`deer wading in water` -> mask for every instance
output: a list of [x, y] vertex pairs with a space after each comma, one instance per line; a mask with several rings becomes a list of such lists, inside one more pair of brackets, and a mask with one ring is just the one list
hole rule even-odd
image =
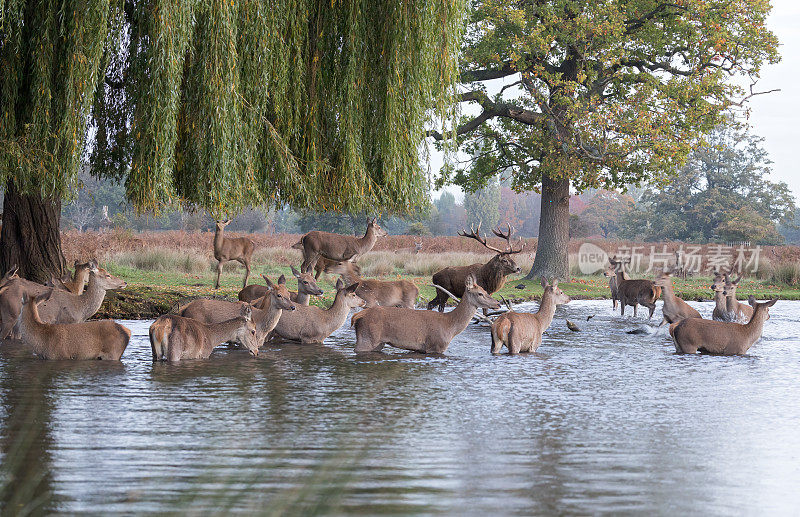
[[[516, 251], [511, 244], [512, 227], [508, 224], [506, 233], [494, 228], [493, 233], [507, 242], [507, 248], [503, 250], [488, 245], [485, 237], [480, 236], [480, 223], [476, 228], [470, 227], [470, 233], [461, 230], [458, 235], [476, 240], [489, 250], [496, 252], [495, 256], [486, 263], [477, 263], [465, 266], [454, 266], [445, 268], [434, 274], [432, 278], [434, 284], [442, 287], [456, 296], [463, 296], [467, 278], [472, 274], [477, 285], [481, 287], [490, 295], [498, 291], [504, 285], [506, 276], [520, 272], [520, 268], [513, 259], [513, 255], [521, 252], [524, 247], [523, 243]], [[430, 310], [438, 305], [438, 310], [442, 312], [449, 297], [443, 290], [437, 290], [436, 297], [429, 302], [426, 309]]]

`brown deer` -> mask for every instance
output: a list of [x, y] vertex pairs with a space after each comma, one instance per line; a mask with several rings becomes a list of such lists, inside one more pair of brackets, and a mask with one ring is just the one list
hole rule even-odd
[[616, 257], [609, 258], [610, 268], [604, 273], [606, 277], [614, 276], [616, 280], [621, 313], [624, 317], [625, 307], [628, 305], [632, 306], [634, 311], [634, 317], [636, 317], [638, 305], [643, 305], [649, 309], [649, 316], [648, 320], [651, 319], [656, 307], [656, 300], [661, 296], [661, 288], [657, 286], [651, 280], [637, 279], [626, 279], [623, 269], [625, 264], [630, 264], [631, 258], [617, 260]]
[[[273, 284], [268, 277], [262, 275], [267, 283], [267, 290], [264, 297], [256, 300], [252, 306], [252, 320], [256, 324], [258, 341], [262, 344], [275, 327], [284, 310], [292, 311], [296, 309], [295, 302], [291, 302], [290, 293], [284, 284]], [[246, 302], [231, 302], [223, 300], [205, 299], [198, 299], [180, 308], [177, 314], [208, 324], [215, 324], [235, 318], [241, 311]]]
[[362, 279], [360, 275], [360, 268], [357, 264], [347, 261], [338, 261], [327, 269], [325, 273], [340, 274], [346, 285], [358, 284], [356, 294], [366, 302], [365, 307], [373, 307], [377, 306], [414, 308], [419, 292], [413, 282], [406, 280], [385, 281], [373, 279]]
[[3, 276], [0, 280], [0, 290], [7, 284], [13, 280], [21, 278], [18, 275], [18, 265], [13, 265]]
[[731, 320], [740, 323], [747, 323], [752, 317], [754, 312], [752, 307], [737, 300], [736, 294], [737, 286], [744, 276], [740, 275], [735, 281], [731, 280], [731, 276], [726, 273], [724, 276], [725, 282], [726, 310]]
[[715, 307], [712, 313], [712, 320], [719, 321], [730, 322], [735, 320], [732, 314], [728, 313], [727, 308], [727, 300], [725, 286], [725, 280], [723, 274], [715, 270], [715, 276], [711, 287], [714, 292]]
[[22, 296], [22, 309], [19, 319], [19, 329], [21, 340], [33, 350], [34, 354], [43, 359], [56, 360], [93, 360], [98, 359], [119, 361], [127, 347], [132, 333], [129, 329], [111, 320], [100, 320], [88, 322], [61, 324], [47, 324], [42, 321], [37, 308], [54, 291], [50, 292], [32, 299], [26, 292]]
[[754, 309], [753, 315], [748, 323], [744, 324], [717, 321], [693, 318], [686, 319], [670, 327], [670, 332], [672, 336], [678, 353], [695, 353], [699, 351], [713, 354], [728, 355], [738, 355], [745, 354], [749, 349], [762, 335], [764, 323], [769, 317], [769, 309], [777, 302], [777, 298], [758, 304], [752, 294], [748, 301]]
[[68, 273], [61, 278], [51, 277], [50, 281], [47, 285], [60, 289], [65, 290], [77, 295], [82, 294], [88, 281], [89, 275], [92, 268], [92, 262], [80, 263], [75, 259], [74, 268], [74, 273], [70, 276]]
[[535, 352], [541, 344], [542, 335], [552, 322], [557, 305], [567, 304], [572, 300], [558, 288], [558, 280], [554, 278], [549, 285], [543, 276], [541, 282], [544, 292], [537, 313], [520, 313], [510, 310], [498, 317], [492, 325], [491, 330], [492, 343], [491, 350], [493, 354], [499, 353], [505, 344], [510, 354], [516, 354], [522, 352]]
[[[514, 229], [508, 224], [506, 233], [501, 232], [499, 228], [492, 230], [495, 235], [505, 240], [507, 244], [506, 250], [501, 250], [487, 244], [486, 238], [480, 236], [480, 223], [476, 228], [470, 227], [470, 234], [460, 230], [459, 235], [465, 237], [475, 239], [486, 248], [497, 253], [488, 263], [477, 263], [466, 266], [454, 266], [443, 269], [433, 275], [433, 283], [458, 296], [463, 296], [466, 278], [472, 274], [478, 284], [490, 295], [502, 288], [505, 282], [506, 276], [520, 272], [520, 268], [513, 259], [512, 255], [519, 253], [524, 249], [524, 243], [519, 249], [514, 250], [510, 240]], [[443, 290], [437, 290], [436, 297], [428, 303], [427, 308], [429, 310], [438, 305], [438, 310], [442, 312], [449, 297]]]
[[336, 285], [337, 293], [332, 305], [326, 310], [313, 306], [298, 306], [296, 311], [283, 312], [273, 333], [273, 337], [294, 341], [299, 341], [304, 344], [321, 343], [344, 324], [351, 308], [363, 307], [365, 302], [355, 294], [358, 284], [346, 287], [340, 278]]
[[[309, 305], [310, 300], [310, 296], [321, 296], [325, 292], [317, 285], [316, 280], [310, 272], [301, 273], [292, 266], [291, 269], [298, 282], [298, 291], [289, 291], [291, 301], [305, 306]], [[262, 297], [266, 294], [268, 288], [264, 286], [253, 284], [243, 289], [239, 294], [239, 300], [249, 302]], [[278, 279], [277, 284], [286, 285], [286, 278], [282, 274]], [[265, 275], [261, 275], [265, 280], [269, 281]]]
[[[610, 275], [604, 275], [608, 277], [608, 283], [611, 295], [613, 310], [617, 310], [619, 303], [619, 296], [617, 282], [617, 277], [615, 273]], [[626, 280], [630, 280], [630, 279], [627, 273], [623, 271], [623, 279]]]
[[462, 298], [452, 311], [443, 313], [392, 307], [375, 307], [363, 310], [353, 316], [351, 321], [356, 331], [356, 341], [355, 352], [360, 353], [380, 351], [384, 345], [424, 353], [444, 354], [453, 338], [465, 329], [475, 314], [476, 308], [499, 309], [501, 304], [495, 300], [478, 284], [474, 275], [470, 274], [465, 278]]
[[13, 330], [21, 310], [21, 302], [22, 294], [26, 293], [32, 297], [44, 294], [52, 290], [53, 292], [49, 299], [40, 304], [39, 309], [40, 316], [45, 323], [74, 323], [85, 321], [97, 312], [105, 297], [106, 290], [124, 288], [127, 284], [122, 280], [96, 267], [96, 263], [92, 263], [94, 268], [90, 274], [89, 284], [85, 291], [79, 296], [66, 291], [50, 288], [21, 278], [12, 281], [5, 287], [0, 295], [0, 319], [3, 325], [0, 331], [0, 340], [19, 335]]
[[378, 225], [377, 219], [373, 218], [368, 223], [365, 235], [361, 238], [320, 231], [311, 231], [304, 235], [299, 242], [291, 247], [302, 250], [303, 256], [303, 262], [301, 266], [301, 271], [308, 271], [313, 270], [320, 256], [325, 258], [337, 261], [354, 260], [371, 250], [379, 237], [386, 236], [387, 232]]
[[75, 323], [87, 320], [97, 312], [105, 297], [107, 290], [121, 289], [126, 287], [126, 282], [103, 269], [95, 267], [90, 273], [88, 285], [83, 293], [79, 296], [67, 291], [54, 289], [51, 298], [39, 305], [39, 312], [43, 321], [51, 323]]
[[152, 324], [149, 331], [153, 360], [166, 360], [172, 362], [190, 359], [204, 359], [209, 357], [215, 347], [224, 342], [235, 342], [247, 349], [253, 356], [257, 356], [259, 347], [262, 343], [258, 338], [256, 326], [252, 319], [252, 306], [244, 303], [239, 316], [219, 323], [209, 324], [189, 318], [176, 315], [163, 315]]
[[333, 260], [320, 256], [317, 261], [314, 267], [315, 274], [313, 278], [318, 279], [324, 271], [339, 261]]
[[671, 271], [665, 271], [655, 280], [655, 286], [660, 287], [663, 301], [662, 311], [663, 315], [662, 321], [658, 326], [662, 326], [666, 323], [673, 324], [687, 318], [702, 318], [699, 312], [690, 306], [682, 299], [675, 295], [673, 287]]
[[214, 288], [218, 290], [223, 263], [233, 260], [240, 262], [246, 269], [245, 276], [243, 282], [243, 287], [247, 287], [247, 282], [250, 276], [251, 268], [250, 264], [255, 245], [253, 241], [246, 237], [230, 238], [224, 237], [224, 228], [232, 222], [229, 220], [225, 221], [217, 221], [213, 244], [214, 257], [218, 261], [216, 278]]
[[394, 253], [399, 254], [418, 254], [422, 250], [423, 244], [421, 240], [420, 241], [414, 240], [414, 246], [412, 247], [400, 248], [394, 251]]

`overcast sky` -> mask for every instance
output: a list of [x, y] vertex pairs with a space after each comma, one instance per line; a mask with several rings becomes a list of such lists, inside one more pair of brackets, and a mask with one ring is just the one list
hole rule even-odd
[[[772, 0], [773, 10], [768, 24], [780, 41], [780, 53], [783, 59], [779, 64], [767, 66], [762, 72], [762, 77], [754, 91], [782, 90], [770, 94], [753, 97], [749, 102], [751, 113], [749, 121], [751, 132], [765, 138], [764, 145], [773, 163], [770, 179], [774, 181], [783, 181], [788, 183], [800, 203], [800, 172], [796, 164], [800, 159], [797, 151], [800, 147], [800, 87], [793, 82], [800, 79], [800, 0]], [[442, 165], [442, 158], [434, 153], [431, 162], [432, 171], [437, 171]], [[460, 201], [463, 195], [458, 187], [451, 187], [445, 189], [454, 193]], [[435, 192], [434, 199], [440, 194]]]

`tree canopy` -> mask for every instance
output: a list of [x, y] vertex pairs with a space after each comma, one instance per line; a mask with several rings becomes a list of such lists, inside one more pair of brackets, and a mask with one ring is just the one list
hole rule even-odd
[[[659, 178], [678, 170], [705, 134], [718, 124], [726, 110], [737, 105], [751, 94], [732, 76], [741, 76], [756, 80], [763, 64], [778, 61], [777, 39], [765, 25], [770, 3], [760, 0], [687, 0], [668, 2], [649, 0], [601, 1], [577, 0], [506, 2], [498, 0], [473, 0], [471, 17], [464, 45], [461, 65], [462, 101], [480, 107], [477, 116], [465, 116], [457, 128], [462, 149], [476, 157], [471, 165], [441, 178], [469, 187], [497, 174], [511, 175], [516, 189], [537, 189], [543, 176], [569, 178], [575, 188], [613, 188]], [[492, 94], [485, 81], [506, 78], [503, 88]]]
[[217, 217], [253, 203], [337, 210], [381, 209], [404, 212], [426, 201], [427, 185], [419, 163], [419, 143], [424, 137], [425, 123], [433, 116], [448, 118], [464, 5], [458, 0], [380, 1], [244, 0], [199, 2], [191, 0], [89, 0], [63, 3], [5, 0], [0, 7], [0, 183], [11, 181], [22, 191], [60, 197], [74, 192], [82, 158], [90, 153], [93, 174], [125, 179], [127, 198], [140, 210], [158, 209], [177, 202], [204, 207]]
[[708, 137], [708, 144], [699, 148], [691, 154], [689, 160], [674, 180], [662, 188], [649, 188], [643, 192], [635, 209], [626, 212], [623, 236], [653, 240], [681, 240], [695, 242], [706, 242], [721, 239], [729, 241], [749, 241], [767, 244], [775, 244], [784, 241], [775, 228], [778, 223], [792, 223], [796, 209], [794, 197], [786, 183], [769, 181], [770, 161], [761, 144], [763, 139], [741, 129], [721, 126]]

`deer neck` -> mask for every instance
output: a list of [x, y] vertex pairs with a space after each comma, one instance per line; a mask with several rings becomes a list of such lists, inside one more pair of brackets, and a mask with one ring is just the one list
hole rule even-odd
[[341, 274], [341, 276], [346, 285], [346, 286], [350, 286], [356, 283], [360, 283], [362, 279], [355, 271], [349, 270]]
[[371, 249], [374, 245], [377, 239], [377, 236], [373, 227], [369, 225], [364, 236], [358, 240], [359, 244], [359, 251], [362, 252], [365, 250]]
[[221, 251], [224, 240], [224, 229], [216, 228], [213, 242], [214, 250], [218, 252]]
[[84, 291], [78, 298], [80, 306], [82, 309], [82, 319], [86, 320], [97, 312], [102, 304], [107, 290], [99, 284], [97, 277], [93, 275], [94, 276], [90, 276], [89, 283]]
[[617, 283], [617, 287], [618, 287], [626, 280], [625, 275], [626, 277], [625, 272], [621, 269], [619, 269], [616, 273], [616, 274], [615, 278]]
[[20, 333], [31, 347], [36, 355], [41, 355], [44, 348], [43, 343], [43, 334], [46, 329], [46, 325], [41, 320], [38, 314], [38, 310], [33, 305], [32, 301], [23, 306], [22, 310], [19, 317], [19, 329]]
[[207, 335], [211, 344], [212, 349], [221, 343], [228, 341], [235, 337], [236, 330], [242, 325], [243, 318], [237, 317], [232, 319], [215, 324], [204, 326], [207, 330]]
[[298, 291], [295, 297], [295, 303], [302, 305], [309, 305], [310, 300], [310, 296], [308, 293], [298, 290]]
[[738, 310], [739, 303], [735, 295], [735, 291], [727, 296], [726, 299], [726, 309], [731, 312]]
[[742, 325], [745, 336], [749, 338], [753, 343], [761, 336], [768, 312], [762, 308], [761, 310], [755, 310], [753, 315], [748, 323]]
[[714, 298], [715, 303], [717, 308], [721, 310], [727, 310], [727, 299], [725, 295], [724, 295], [722, 291], [715, 291]]
[[496, 291], [504, 282], [505, 276], [500, 265], [496, 259], [500, 255], [496, 255], [495, 257], [481, 267], [478, 274], [484, 285], [482, 286], [490, 293]]
[[549, 327], [554, 317], [556, 306], [552, 293], [548, 292], [544, 292], [540, 306], [535, 316], [540, 321], [540, 328], [545, 329]]
[[449, 328], [453, 336], [456, 335], [464, 330], [472, 319], [474, 317], [477, 307], [474, 303], [467, 300], [466, 293], [461, 300], [452, 311], [445, 313], [444, 315], [450, 322]]
[[667, 300], [672, 301], [676, 298], [675, 297], [672, 281], [666, 283], [661, 287], [662, 291], [662, 299], [666, 302]]
[[[259, 310], [261, 311], [259, 320], [264, 327], [271, 330], [275, 327], [282, 314], [282, 309], [277, 307], [277, 304], [273, 301], [271, 296], [266, 296]], [[295, 303], [300, 303], [298, 294], [298, 301]]]

